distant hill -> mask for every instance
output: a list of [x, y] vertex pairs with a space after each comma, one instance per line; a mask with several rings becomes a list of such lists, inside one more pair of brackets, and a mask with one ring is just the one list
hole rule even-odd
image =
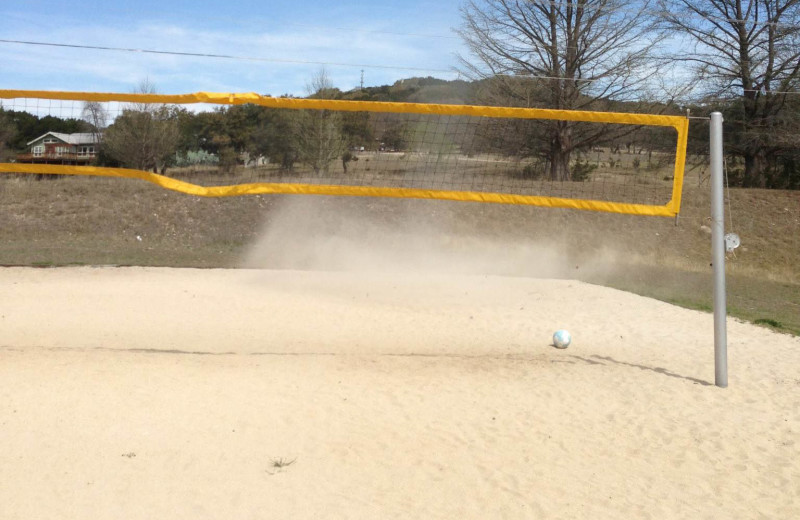
[[[485, 97], [481, 98], [481, 92], [486, 90], [489, 80], [444, 80], [431, 77], [414, 77], [399, 80], [391, 85], [357, 88], [344, 92], [336, 88], [326, 91], [323, 96], [330, 99], [365, 101], [453, 104], [473, 104], [477, 105], [490, 104]], [[606, 100], [599, 103], [597, 107], [587, 106], [583, 110], [600, 110], [639, 113], [651, 113], [684, 114], [685, 107], [669, 106], [662, 103]], [[549, 103], [549, 98], [542, 93], [542, 98], [532, 100], [534, 108], [553, 108]]]
[[342, 93], [340, 99], [351, 100], [395, 102], [431, 103], [448, 104], [470, 104], [475, 103], [476, 97], [477, 83], [461, 80], [444, 80], [431, 77], [401, 79], [392, 85], [358, 88]]

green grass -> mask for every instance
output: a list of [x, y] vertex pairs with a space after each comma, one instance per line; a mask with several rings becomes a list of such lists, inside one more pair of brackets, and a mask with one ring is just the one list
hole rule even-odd
[[[728, 275], [726, 281], [727, 310], [728, 315], [776, 330], [800, 336], [800, 286], [764, 279], [732, 275]], [[602, 280], [592, 279], [587, 280], [656, 299], [687, 308], [707, 312], [713, 312], [712, 272], [701, 273], [649, 266], [632, 266]]]
[[769, 326], [773, 328], [780, 329], [784, 327], [782, 323], [776, 320], [767, 318], [761, 318], [754, 320], [753, 324]]

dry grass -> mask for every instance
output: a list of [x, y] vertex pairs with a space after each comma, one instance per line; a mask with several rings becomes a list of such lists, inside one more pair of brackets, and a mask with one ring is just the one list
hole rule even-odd
[[[77, 264], [238, 267], [245, 253], [288, 196], [254, 196], [218, 199], [204, 199], [166, 191], [138, 180], [68, 177], [38, 180], [31, 176], [0, 176], [0, 264], [49, 266]], [[708, 187], [697, 173], [687, 179], [680, 222], [666, 219], [514, 206], [427, 201], [317, 197], [321, 216], [349, 208], [386, 229], [402, 228], [411, 214], [417, 221], [434, 223], [454, 239], [450, 246], [468, 255], [473, 244], [486, 238], [524, 243], [559, 243], [564, 264], [574, 268], [569, 276], [651, 296], [693, 308], [710, 309], [711, 299], [710, 236], [703, 227], [709, 225]], [[800, 198], [797, 192], [732, 189], [731, 194], [732, 229], [742, 237], [742, 248], [728, 258], [730, 314], [744, 319], [780, 325], [781, 329], [800, 335]], [[606, 258], [611, 268], [586, 269], [600, 258]]]
[[[364, 152], [356, 154], [357, 160], [349, 163], [346, 172], [341, 161], [332, 161], [325, 172], [314, 173], [309, 167], [299, 163], [289, 173], [272, 164], [251, 168], [239, 168], [228, 174], [217, 173], [214, 168], [185, 167], [170, 169], [169, 176], [204, 186], [267, 182], [371, 186], [505, 193], [663, 205], [671, 198], [673, 166], [672, 157], [654, 153], [651, 167], [647, 167], [646, 155], [606, 153], [582, 159], [593, 168], [590, 182], [553, 182], [544, 177], [544, 165], [519, 157], [480, 154], [469, 156], [454, 152], [441, 153], [429, 152]], [[631, 165], [639, 159], [641, 167], [635, 168]]]

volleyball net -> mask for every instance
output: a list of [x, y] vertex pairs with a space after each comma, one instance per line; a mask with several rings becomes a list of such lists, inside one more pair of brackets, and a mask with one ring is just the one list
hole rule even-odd
[[200, 93], [176, 95], [0, 90], [0, 124], [14, 122], [16, 131], [6, 133], [0, 173], [13, 174], [105, 176], [141, 179], [189, 195], [220, 197], [253, 194], [309, 194], [439, 199], [543, 206], [669, 217], [679, 214], [689, 119], [677, 116], [482, 106], [400, 103], [260, 96], [256, 94]]

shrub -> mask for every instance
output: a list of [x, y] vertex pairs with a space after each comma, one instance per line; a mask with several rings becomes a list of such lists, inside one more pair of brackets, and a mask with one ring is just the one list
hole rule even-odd
[[184, 155], [176, 154], [175, 165], [176, 167], [180, 167], [200, 165], [216, 165], [219, 163], [219, 159], [217, 155], [207, 152], [204, 150], [200, 150], [196, 151], [187, 151]]
[[543, 169], [538, 162], [534, 162], [525, 165], [522, 169], [520, 173], [522, 178], [529, 179], [537, 179], [541, 178], [543, 173]]
[[583, 161], [577, 160], [574, 164], [572, 169], [572, 173], [571, 177], [573, 181], [578, 182], [583, 182], [589, 180], [591, 172], [597, 168], [597, 165], [589, 162], [590, 161]]

